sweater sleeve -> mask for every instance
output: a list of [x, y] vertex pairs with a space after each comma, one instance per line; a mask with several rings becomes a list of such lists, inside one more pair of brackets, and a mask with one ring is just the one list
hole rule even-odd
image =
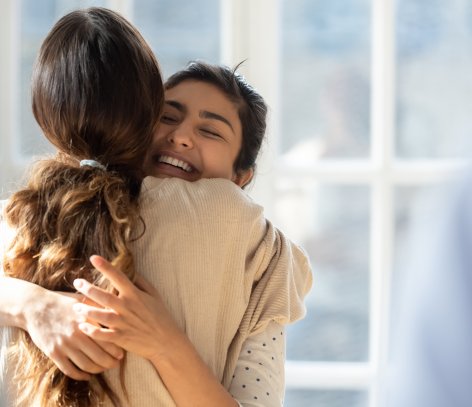
[[257, 249], [264, 252], [263, 261], [259, 264], [244, 321], [243, 329], [247, 329], [248, 335], [263, 331], [270, 321], [274, 321], [282, 325], [294, 322], [304, 317], [306, 313], [304, 299], [310, 290], [313, 282], [311, 269], [308, 257], [302, 249], [284, 236], [284, 234], [267, 221], [264, 243]]
[[292, 323], [304, 317], [306, 313], [304, 300], [312, 285], [312, 274], [308, 258], [302, 249], [290, 241], [276, 228], [268, 221], [264, 219], [264, 224], [260, 231], [263, 237], [253, 254], [249, 253], [246, 263], [248, 274], [253, 275], [252, 284], [250, 288], [246, 309], [240, 324], [237, 334], [233, 340], [228, 355], [223, 383], [228, 388], [243, 345], [248, 338], [263, 332], [274, 322], [280, 325]]

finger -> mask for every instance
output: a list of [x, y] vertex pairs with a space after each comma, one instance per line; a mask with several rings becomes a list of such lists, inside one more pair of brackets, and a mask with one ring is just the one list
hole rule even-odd
[[53, 354], [49, 356], [59, 369], [63, 373], [67, 376], [73, 379], [80, 381], [87, 381], [91, 379], [91, 375], [78, 369], [69, 359], [63, 356]]
[[[116, 359], [112, 357], [100, 347], [97, 348], [101, 349], [96, 353], [89, 350], [83, 349], [84, 353], [82, 355], [79, 353], [72, 355], [73, 359], [72, 362], [77, 366], [84, 372], [94, 374], [103, 373], [104, 371], [118, 367], [121, 359]], [[86, 354], [85, 352], [90, 352], [90, 354]]]
[[77, 315], [78, 322], [86, 322], [87, 320], [110, 328], [117, 327], [120, 321], [119, 316], [113, 309], [98, 308], [90, 306], [81, 303], [77, 303], [72, 306]]
[[56, 291], [60, 294], [64, 296], [65, 296], [76, 299], [79, 302], [83, 300], [84, 299], [83, 295], [77, 293], [61, 291]]
[[[70, 360], [77, 368], [86, 373], [97, 374], [102, 372], [108, 369], [108, 367], [101, 366], [89, 357], [81, 350], [72, 347], [67, 349], [66, 350], [67, 354]], [[117, 366], [117, 361], [110, 365], [110, 368]], [[87, 339], [91, 340], [90, 338]]]
[[98, 255], [94, 255], [90, 257], [91, 264], [110, 281], [115, 288], [121, 293], [122, 291], [132, 289], [134, 286], [132, 282], [128, 278], [125, 274], [118, 270], [109, 262], [104, 258]]
[[87, 322], [83, 322], [78, 325], [79, 329], [88, 336], [96, 341], [113, 342], [116, 338], [116, 331], [112, 329], [99, 327], [96, 326]]
[[138, 275], [136, 277], [135, 284], [138, 288], [147, 293], [153, 295], [157, 294], [157, 290], [143, 277]]
[[[120, 361], [124, 355], [124, 351], [120, 348], [112, 344], [108, 344], [108, 348], [112, 351], [109, 352], [86, 335], [82, 334], [81, 334], [85, 339], [81, 339], [80, 346], [77, 350], [85, 355], [86, 359], [81, 356], [77, 351], [68, 350], [68, 354], [73, 363], [75, 363], [82, 371], [89, 373], [100, 373], [104, 371], [118, 366]], [[90, 359], [92, 363], [88, 363]]]
[[120, 308], [120, 304], [119, 300], [116, 295], [108, 292], [101, 288], [91, 284], [87, 281], [83, 279], [75, 279], [73, 283], [75, 288], [86, 297], [103, 307], [106, 308], [106, 307], [114, 309], [118, 311]]
[[76, 299], [78, 303], [79, 302], [83, 302], [89, 305], [95, 306], [99, 306], [100, 305], [91, 300], [86, 298], [82, 294], [70, 292], [66, 292], [60, 291], [59, 293], [62, 295], [72, 298]]
[[125, 352], [122, 348], [114, 344], [109, 342], [95, 341], [95, 343], [99, 346], [112, 357], [117, 360], [120, 360], [124, 358]]

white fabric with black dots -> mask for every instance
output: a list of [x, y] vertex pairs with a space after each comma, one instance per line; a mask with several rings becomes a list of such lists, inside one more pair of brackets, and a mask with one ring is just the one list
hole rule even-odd
[[283, 405], [285, 381], [284, 367], [285, 359], [285, 327], [275, 322], [270, 322], [265, 330], [248, 338], [245, 342], [241, 351], [230, 388], [230, 393], [240, 406], [247, 407], [278, 407]]

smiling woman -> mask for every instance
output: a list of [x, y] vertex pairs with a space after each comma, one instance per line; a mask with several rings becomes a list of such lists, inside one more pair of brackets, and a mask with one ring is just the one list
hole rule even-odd
[[[152, 148], [151, 165], [147, 170], [148, 174], [158, 177], [173, 176], [192, 181], [202, 178], [224, 178], [236, 180], [236, 174], [234, 170], [234, 164], [240, 150], [242, 141], [242, 130], [236, 106], [230, 101], [226, 95], [215, 86], [207, 83], [190, 80], [185, 80], [174, 87], [166, 90], [166, 102], [160, 125], [155, 135]], [[241, 176], [238, 180], [245, 180]]]
[[223, 66], [211, 65], [197, 60], [189, 64], [186, 69], [177, 72], [168, 79], [165, 85], [165, 105], [160, 125], [154, 137], [152, 149], [146, 160], [145, 169], [151, 175], [161, 177], [173, 176], [192, 181], [202, 178], [227, 178], [244, 188], [253, 178], [257, 157], [265, 134], [267, 108], [263, 99], [236, 71]]

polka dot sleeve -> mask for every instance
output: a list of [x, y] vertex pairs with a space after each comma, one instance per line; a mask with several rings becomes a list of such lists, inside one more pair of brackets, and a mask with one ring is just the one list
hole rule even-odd
[[230, 393], [239, 404], [244, 407], [278, 407], [283, 405], [285, 378], [284, 373], [285, 351], [285, 330], [283, 326], [275, 322], [270, 322], [265, 330], [248, 338], [243, 345], [236, 367], [232, 382], [230, 388]]

